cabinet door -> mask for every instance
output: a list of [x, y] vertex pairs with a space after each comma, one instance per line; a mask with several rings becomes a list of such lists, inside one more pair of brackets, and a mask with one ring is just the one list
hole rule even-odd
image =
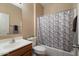
[[30, 50], [23, 55], [24, 56], [32, 56], [32, 50]]
[[29, 50], [31, 54], [32, 52], [32, 44], [30, 44], [21, 48], [11, 52], [8, 54], [6, 55], [9, 56], [23, 56], [26, 52], [27, 54]]

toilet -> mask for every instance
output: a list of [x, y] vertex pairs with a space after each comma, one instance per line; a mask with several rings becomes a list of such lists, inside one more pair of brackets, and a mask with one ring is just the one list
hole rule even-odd
[[41, 46], [37, 46], [33, 47], [34, 51], [36, 54], [37, 55], [41, 56], [45, 56], [46, 54], [46, 48], [44, 46], [40, 45]]
[[32, 38], [27, 38], [27, 40], [32, 41], [32, 45], [34, 54], [40, 56], [45, 56], [46, 54], [46, 48], [42, 45], [37, 45], [36, 47], [36, 37], [30, 37]]

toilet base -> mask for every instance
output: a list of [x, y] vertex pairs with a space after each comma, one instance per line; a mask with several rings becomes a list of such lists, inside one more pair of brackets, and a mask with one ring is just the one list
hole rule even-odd
[[36, 56], [48, 56], [44, 54], [39, 54], [35, 53]]
[[40, 45], [41, 46], [37, 46], [33, 47], [33, 52], [38, 56], [46, 56], [46, 48], [44, 46]]
[[32, 49], [33, 53], [32, 52], [33, 56], [48, 56], [44, 54], [39, 54], [34, 52], [34, 49], [33, 51]]

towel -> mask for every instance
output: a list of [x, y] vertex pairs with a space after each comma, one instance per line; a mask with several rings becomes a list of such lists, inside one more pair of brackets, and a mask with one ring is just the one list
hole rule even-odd
[[73, 21], [73, 30], [71, 31], [76, 32], [77, 24], [77, 16], [76, 16]]

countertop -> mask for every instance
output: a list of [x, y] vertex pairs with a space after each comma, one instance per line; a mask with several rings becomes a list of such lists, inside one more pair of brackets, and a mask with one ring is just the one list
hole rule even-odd
[[16, 43], [10, 43], [10, 40], [7, 40], [7, 43], [6, 40], [2, 41], [0, 41], [0, 56], [7, 54], [10, 52], [11, 52], [24, 46], [31, 44], [33, 42], [23, 39], [18, 39], [14, 42]]

